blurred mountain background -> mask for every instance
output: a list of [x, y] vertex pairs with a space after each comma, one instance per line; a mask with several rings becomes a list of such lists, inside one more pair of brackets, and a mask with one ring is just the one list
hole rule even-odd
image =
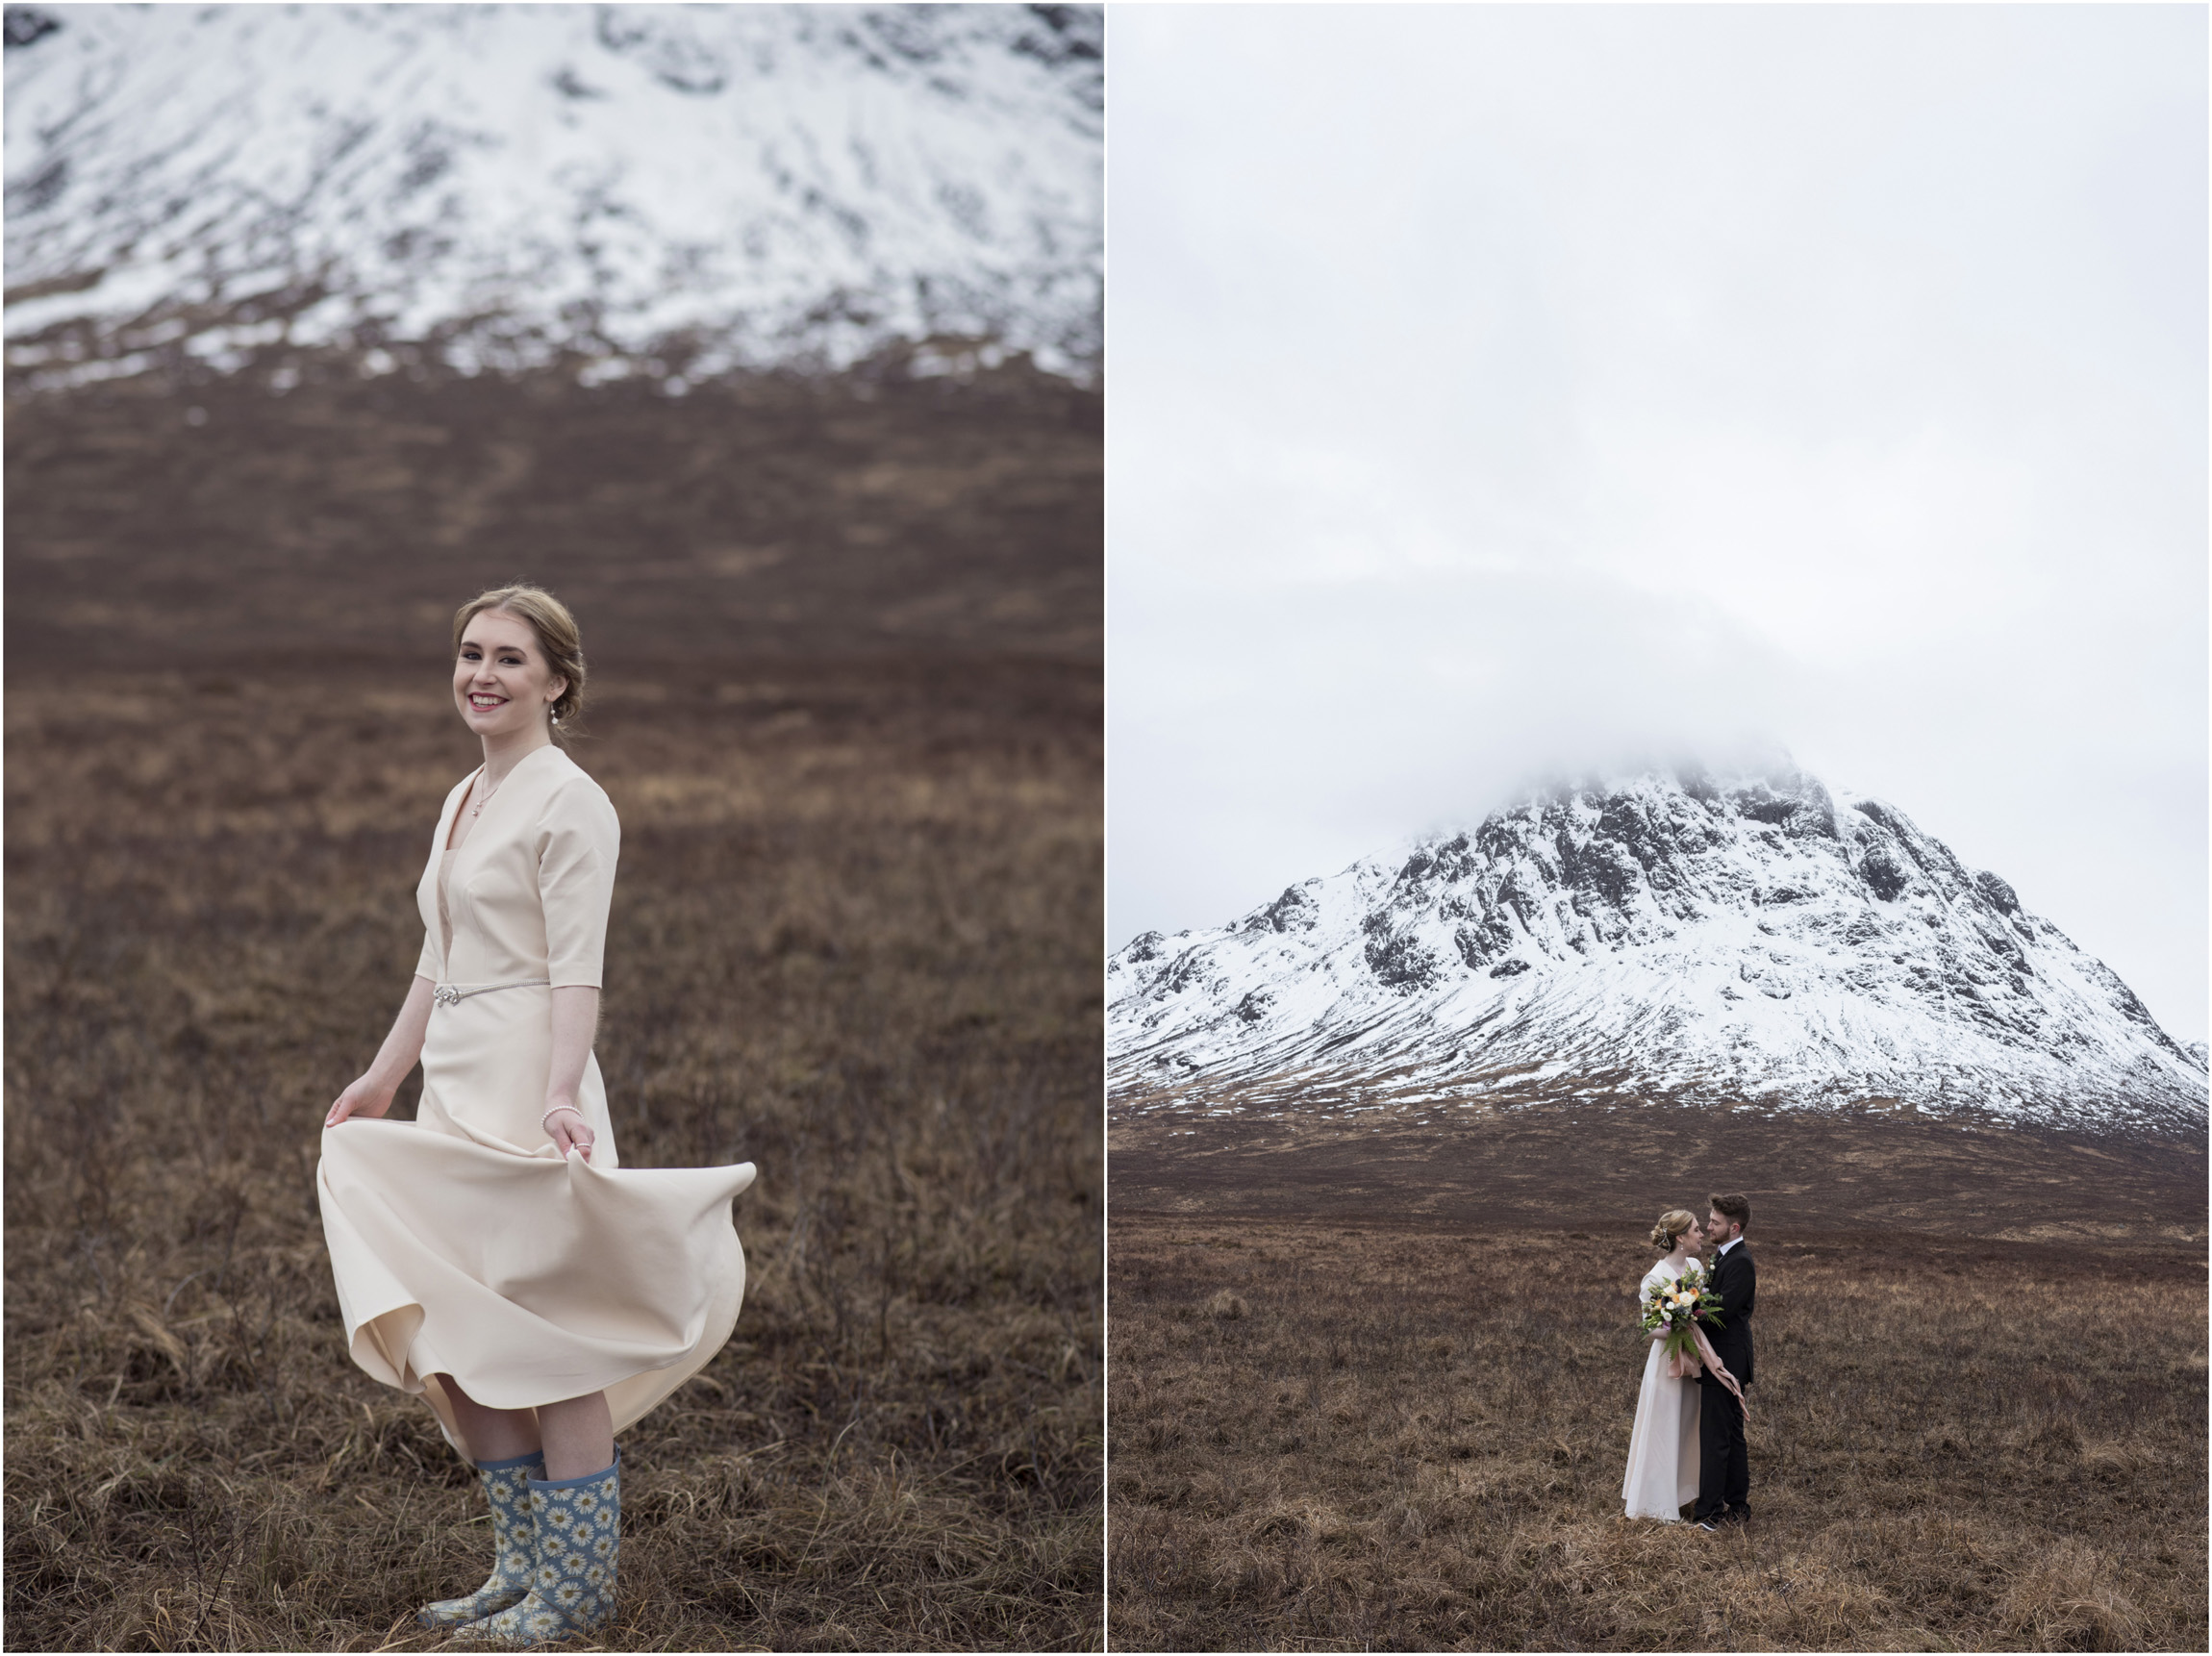
[[9, 9], [7, 27], [8, 363], [36, 385], [84, 383], [184, 357], [227, 369], [316, 345], [384, 352], [373, 367], [427, 355], [465, 368], [568, 364], [590, 380], [638, 373], [667, 384], [744, 365], [842, 366], [894, 345], [951, 336], [1080, 376], [1097, 369], [1102, 36], [1096, 10], [1066, 7], [243, 7]]
[[601, 651], [1009, 650], [1096, 657], [1103, 26], [1095, 7], [104, 7], [8, 9], [6, 193], [10, 504], [9, 645], [18, 665], [58, 650], [143, 664], [267, 649], [285, 615], [355, 655], [421, 638], [466, 590], [527, 572], [588, 608]]

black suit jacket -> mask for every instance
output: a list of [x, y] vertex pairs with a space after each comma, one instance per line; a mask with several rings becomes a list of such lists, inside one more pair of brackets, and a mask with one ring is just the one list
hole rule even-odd
[[[1755, 1307], [1755, 1267], [1747, 1242], [1740, 1242], [1720, 1258], [1711, 1270], [1710, 1287], [1721, 1302], [1718, 1324], [1710, 1316], [1700, 1321], [1717, 1356], [1741, 1385], [1749, 1386], [1754, 1379], [1754, 1356], [1751, 1322]], [[1718, 1386], [1719, 1382], [1709, 1371], [1700, 1374], [1700, 1384]]]

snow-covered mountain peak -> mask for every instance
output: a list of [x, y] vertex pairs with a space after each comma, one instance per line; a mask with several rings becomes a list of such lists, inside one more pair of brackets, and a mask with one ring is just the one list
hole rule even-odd
[[2028, 911], [2001, 875], [1970, 867], [1889, 803], [1834, 791], [1786, 761], [1756, 768], [1678, 767], [1550, 786], [1470, 828], [1429, 835], [1325, 879], [1309, 879], [1214, 931], [1136, 938], [1109, 961], [1109, 1041], [1114, 1091], [1129, 1106], [1320, 1095], [1434, 1100], [1595, 1094], [1831, 1104], [1873, 1097], [2023, 1118], [2095, 1122], [2203, 1118], [2204, 1065], [2170, 1039], [2118, 976]]
[[531, 365], [566, 355], [695, 375], [737, 364], [848, 362], [896, 341], [958, 336], [1075, 373], [1096, 359], [1101, 256], [1102, 20], [1095, 6], [767, 6], [12, 7], [7, 57], [7, 323], [12, 364], [43, 379], [82, 378], [180, 339], [222, 366], [273, 340], [358, 347], [427, 341], [459, 365]]

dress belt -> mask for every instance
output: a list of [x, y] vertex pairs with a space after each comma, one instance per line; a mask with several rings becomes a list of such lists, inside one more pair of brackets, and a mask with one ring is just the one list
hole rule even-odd
[[521, 980], [514, 982], [487, 985], [464, 989], [450, 984], [434, 986], [434, 1002], [455, 1007], [463, 1000], [471, 996], [502, 990], [528, 987], [551, 987], [548, 980]]

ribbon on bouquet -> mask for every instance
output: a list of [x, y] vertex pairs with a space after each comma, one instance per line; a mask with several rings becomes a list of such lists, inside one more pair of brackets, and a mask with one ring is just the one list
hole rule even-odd
[[1736, 1399], [1743, 1414], [1746, 1428], [1747, 1433], [1749, 1418], [1748, 1404], [1737, 1380], [1721, 1362], [1713, 1350], [1702, 1327], [1693, 1323], [1694, 1336], [1706, 1366]]

